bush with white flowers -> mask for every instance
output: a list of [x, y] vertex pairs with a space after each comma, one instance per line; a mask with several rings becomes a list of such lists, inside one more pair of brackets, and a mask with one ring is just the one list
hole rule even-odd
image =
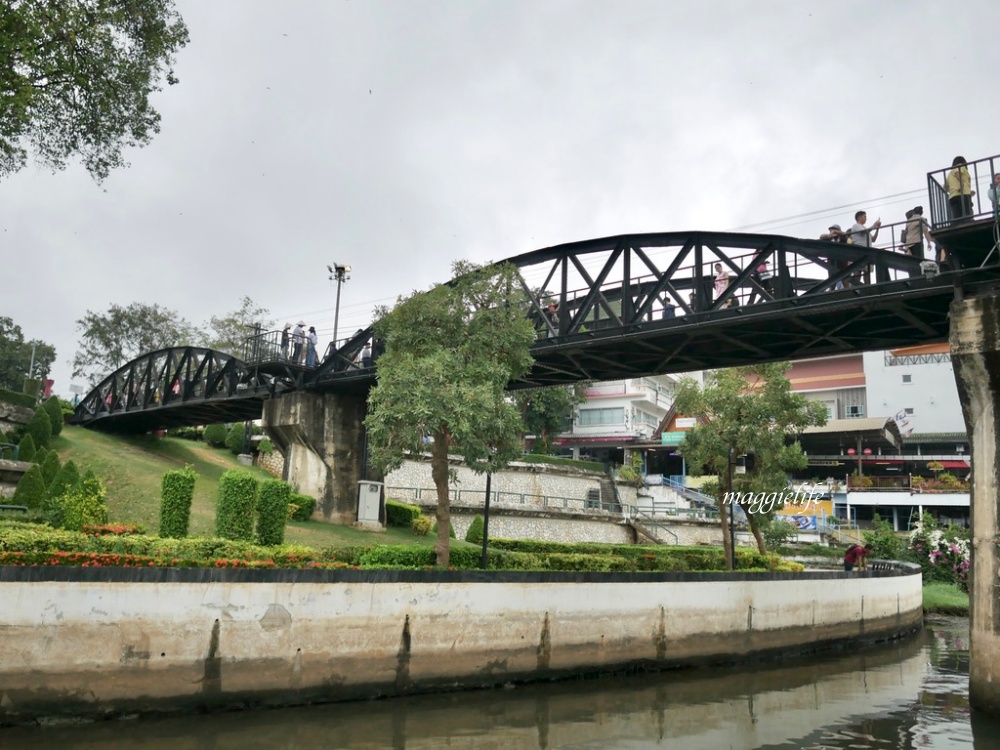
[[921, 565], [925, 582], [938, 582], [955, 583], [964, 591], [968, 591], [968, 584], [970, 561], [968, 530], [952, 525], [941, 529], [933, 517], [925, 513], [914, 526], [909, 538], [909, 549], [915, 560]]

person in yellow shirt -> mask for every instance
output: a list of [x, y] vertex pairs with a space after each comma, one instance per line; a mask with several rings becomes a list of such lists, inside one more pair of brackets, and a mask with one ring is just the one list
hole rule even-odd
[[946, 182], [951, 218], [956, 220], [973, 216], [972, 203], [972, 196], [976, 194], [971, 187], [971, 179], [967, 167], [967, 163], [964, 157], [956, 156], [953, 161], [953, 169], [947, 174]]

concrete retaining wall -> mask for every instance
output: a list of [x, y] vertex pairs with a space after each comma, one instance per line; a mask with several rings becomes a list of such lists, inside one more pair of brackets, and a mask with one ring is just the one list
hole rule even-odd
[[921, 576], [917, 573], [664, 574], [490, 573], [434, 571], [289, 571], [40, 568], [0, 568], [0, 722], [10, 723], [53, 714], [97, 714], [325, 701], [489, 685], [643, 665], [663, 668], [809, 650], [833, 644], [890, 638], [918, 628], [921, 622]]

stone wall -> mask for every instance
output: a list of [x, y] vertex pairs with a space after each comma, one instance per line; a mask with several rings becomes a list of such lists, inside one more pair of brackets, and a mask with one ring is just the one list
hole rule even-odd
[[255, 453], [254, 464], [278, 479], [283, 479], [284, 461], [284, 457], [279, 450], [275, 449], [268, 453]]
[[9, 435], [12, 431], [25, 425], [29, 422], [34, 413], [34, 409], [29, 408], [0, 401], [0, 430]]
[[53, 715], [90, 715], [104, 718], [124, 713], [254, 705], [297, 704], [539, 680], [634, 667], [662, 669], [792, 653], [895, 637], [919, 628], [922, 621], [922, 588], [919, 567], [905, 572], [630, 574], [428, 571], [362, 571], [0, 567], [0, 724]]

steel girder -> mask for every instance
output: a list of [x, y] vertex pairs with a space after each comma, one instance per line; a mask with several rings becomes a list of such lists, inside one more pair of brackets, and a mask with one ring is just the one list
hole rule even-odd
[[293, 386], [290, 382], [250, 367], [240, 360], [219, 351], [198, 347], [177, 347], [148, 353], [128, 363], [107, 377], [86, 395], [76, 408], [70, 422], [126, 431], [137, 431], [183, 425], [194, 425], [260, 418], [261, 401]]

